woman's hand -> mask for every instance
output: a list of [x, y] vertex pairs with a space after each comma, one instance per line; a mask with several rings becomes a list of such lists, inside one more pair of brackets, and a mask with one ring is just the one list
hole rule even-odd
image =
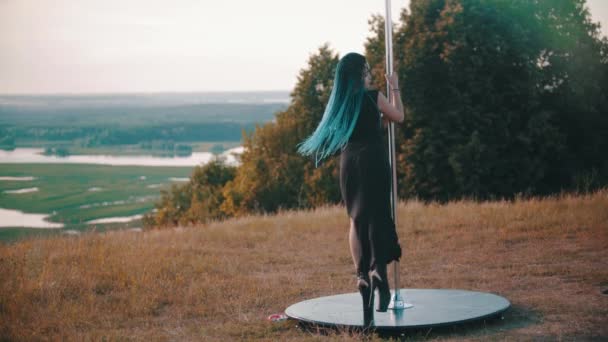
[[390, 75], [385, 75], [385, 77], [391, 89], [399, 89], [399, 84], [398, 77], [397, 73], [394, 73], [394, 72]]

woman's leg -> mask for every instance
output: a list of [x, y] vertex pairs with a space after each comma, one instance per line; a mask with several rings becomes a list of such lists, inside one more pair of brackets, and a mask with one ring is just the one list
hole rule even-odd
[[354, 265], [355, 269], [359, 269], [359, 263], [361, 259], [361, 245], [357, 236], [357, 232], [355, 226], [354, 221], [351, 217], [350, 221], [349, 240], [350, 250]]
[[[363, 324], [366, 328], [372, 325], [373, 319], [373, 294], [370, 285], [371, 285], [368, 273], [369, 269], [369, 258], [366, 258], [364, 254], [364, 246], [369, 245], [370, 244], [362, 244], [359, 236], [361, 229], [355, 225], [355, 221], [351, 218], [350, 220], [349, 241], [351, 254], [358, 278], [357, 285], [362, 298], [363, 312]], [[369, 248], [367, 248], [367, 253], [369, 256]]]
[[370, 269], [370, 260], [371, 256], [370, 243], [368, 236], [369, 232], [369, 224], [366, 218], [358, 217], [354, 219], [351, 218], [350, 223], [349, 240], [350, 250], [354, 265], [357, 273], [361, 272], [367, 274]]

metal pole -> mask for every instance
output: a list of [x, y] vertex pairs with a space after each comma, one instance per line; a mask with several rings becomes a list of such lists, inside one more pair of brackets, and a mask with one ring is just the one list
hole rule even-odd
[[[395, 139], [395, 131], [393, 122], [389, 122], [388, 132], [389, 160], [391, 166], [392, 172], [391, 205], [391, 214], [396, 228], [397, 225], [397, 217], [396, 212], [398, 200], [397, 191], [396, 162]], [[390, 76], [393, 72], [393, 60], [392, 37], [392, 27], [391, 4], [391, 0], [385, 0], [385, 36], [386, 58], [386, 73]], [[403, 301], [400, 294], [399, 277], [399, 261], [393, 262], [394, 287], [394, 291], [389, 305], [389, 309], [396, 310], [401, 310], [412, 306]], [[395, 104], [395, 100], [387, 80], [387, 95], [390, 103]]]

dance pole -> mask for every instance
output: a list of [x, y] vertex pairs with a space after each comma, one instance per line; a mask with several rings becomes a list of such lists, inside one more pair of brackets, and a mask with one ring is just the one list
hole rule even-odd
[[[389, 121], [388, 132], [389, 160], [392, 170], [391, 206], [392, 217], [396, 228], [397, 224], [397, 217], [396, 212], [398, 200], [397, 191], [396, 164], [395, 135], [394, 123]], [[385, 36], [386, 58], [386, 71], [388, 75], [392, 75], [393, 71], [392, 27], [391, 4], [391, 0], [385, 0]], [[410, 306], [403, 301], [400, 294], [399, 275], [399, 261], [393, 261], [394, 287], [394, 291], [389, 305], [389, 309], [396, 310], [401, 310]], [[387, 79], [387, 92], [389, 101], [394, 105], [395, 99], [391, 90], [389, 81]]]

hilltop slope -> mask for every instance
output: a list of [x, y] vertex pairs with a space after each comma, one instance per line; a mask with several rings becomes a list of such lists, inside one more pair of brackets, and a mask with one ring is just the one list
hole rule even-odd
[[[0, 246], [0, 340], [65, 339], [128, 339], [217, 340], [221, 339], [312, 340], [320, 337], [298, 330], [294, 322], [271, 323], [266, 320], [267, 315], [283, 311], [290, 304], [312, 297], [355, 291], [353, 267], [348, 250], [346, 213], [343, 207], [328, 207], [312, 211], [286, 212], [273, 216], [253, 216], [195, 227], [150, 231], [139, 233], [125, 231], [69, 237], [34, 239]], [[404, 251], [401, 267], [402, 288], [457, 288], [492, 292], [507, 297], [513, 305], [502, 319], [479, 327], [467, 327], [439, 333], [433, 330], [427, 337], [449, 337], [459, 339], [590, 339], [608, 336], [608, 295], [601, 293], [608, 288], [608, 189], [588, 196], [563, 196], [554, 198], [482, 203], [463, 201], [440, 205], [412, 201], [400, 204], [398, 228]], [[328, 339], [350, 339], [339, 334]]]

